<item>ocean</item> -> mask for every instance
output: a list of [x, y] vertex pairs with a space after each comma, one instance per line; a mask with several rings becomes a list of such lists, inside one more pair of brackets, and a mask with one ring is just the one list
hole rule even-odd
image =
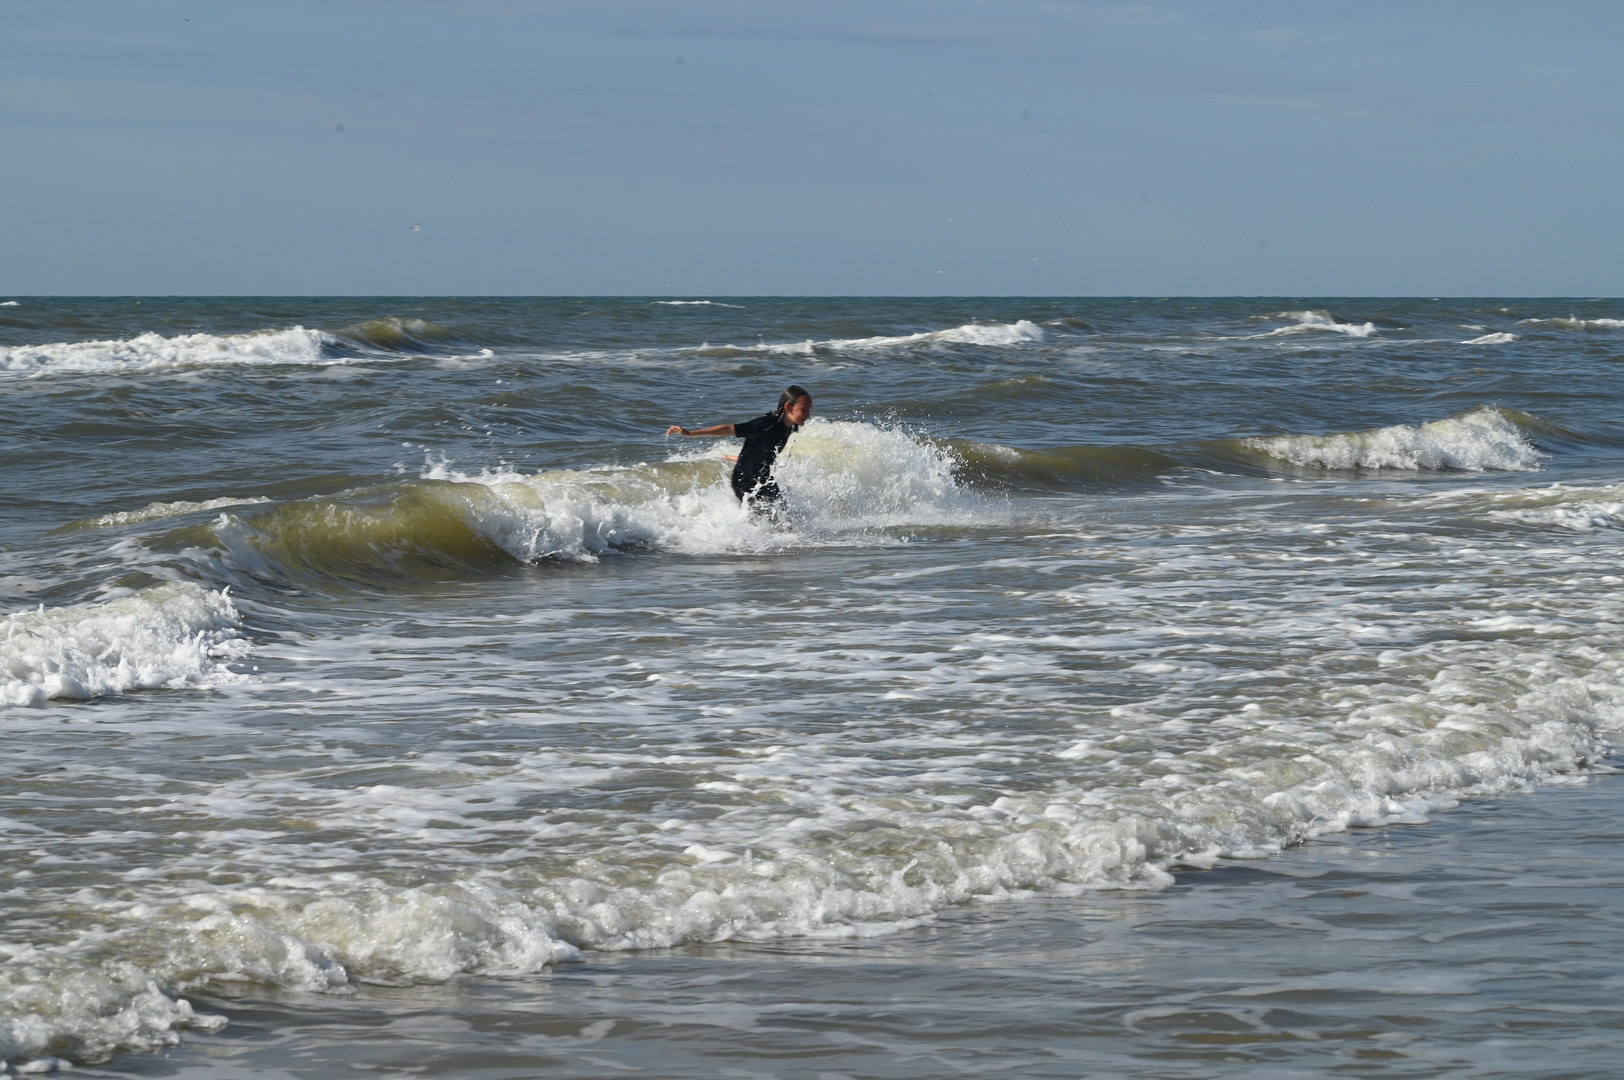
[[[1624, 300], [1574, 298], [60, 298], [0, 297], [0, 739], [0, 1056], [7, 1071], [191, 1077], [469, 1076], [1029, 1077], [1606, 1076], [1624, 1049], [1619, 738], [1623, 732]], [[666, 437], [667, 426], [741, 422], [770, 410], [790, 382], [814, 394], [814, 415], [779, 459], [783, 519], [749, 516], [727, 488], [731, 440]]]

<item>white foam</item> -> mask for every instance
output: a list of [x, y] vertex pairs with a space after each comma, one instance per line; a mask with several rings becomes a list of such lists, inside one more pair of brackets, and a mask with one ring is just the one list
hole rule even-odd
[[3, 302], [0, 302], [0, 307], [19, 306], [19, 302], [15, 301], [7, 301]]
[[[1586, 531], [1624, 527], [1624, 486], [1612, 485], [1601, 487], [1573, 487], [1557, 484], [1547, 488], [1494, 494], [1486, 497], [1493, 508], [1488, 511], [1488, 517], [1537, 525], [1549, 525], [1576, 531]], [[1467, 495], [1468, 500], [1485, 497]]]
[[318, 331], [296, 327], [286, 330], [237, 335], [192, 334], [166, 338], [152, 332], [124, 340], [73, 342], [0, 348], [0, 371], [30, 376], [70, 373], [141, 371], [211, 365], [303, 364], [330, 362], [322, 351], [328, 337]]
[[1507, 332], [1495, 332], [1485, 334], [1475, 338], [1460, 342], [1460, 344], [1467, 345], [1502, 344], [1518, 341], [1518, 335]]
[[971, 323], [943, 330], [903, 335], [817, 341], [810, 339], [800, 342], [759, 345], [749, 349], [733, 346], [723, 347], [731, 350], [765, 352], [783, 355], [813, 355], [820, 352], [840, 352], [888, 349], [924, 344], [963, 344], [1001, 347], [1042, 340], [1044, 333], [1042, 326], [1023, 319], [1010, 324], [992, 324]]
[[1243, 439], [1241, 445], [1300, 466], [1329, 469], [1484, 470], [1537, 471], [1545, 455], [1529, 442], [1520, 428], [1495, 408], [1482, 407], [1460, 415], [1415, 426], [1397, 425], [1368, 431], [1325, 435], [1292, 435]]
[[[88, 964], [68, 950], [0, 946], [0, 1051], [0, 1059], [27, 1059], [16, 1066], [19, 1073], [54, 1071], [61, 1063], [44, 1051], [48, 1048], [71, 1053], [80, 1061], [104, 1060], [118, 1050], [153, 1050], [178, 1043], [182, 1029], [219, 1030], [228, 1022], [223, 1016], [196, 1013], [187, 999], [165, 995], [148, 973], [129, 963]], [[23, 1002], [31, 1006], [23, 1011], [15, 1007]]]
[[1267, 317], [1290, 320], [1290, 324], [1259, 335], [1250, 335], [1255, 338], [1279, 337], [1314, 332], [1333, 332], [1356, 338], [1366, 338], [1376, 334], [1377, 328], [1373, 322], [1347, 323], [1338, 321], [1327, 312], [1307, 310], [1279, 312]]
[[669, 300], [667, 301], [655, 301], [653, 304], [667, 306], [714, 306], [727, 308], [742, 309], [742, 305], [736, 305], [706, 300], [693, 300], [689, 301], [679, 300]]
[[588, 559], [615, 549], [654, 549], [693, 554], [760, 551], [811, 544], [852, 542], [891, 526], [961, 521], [974, 512], [973, 499], [954, 482], [950, 458], [902, 431], [867, 424], [814, 418], [793, 436], [778, 461], [776, 476], [785, 496], [788, 521], [776, 524], [752, 518], [742, 509], [726, 481], [731, 468], [721, 455], [736, 451], [737, 443], [688, 446], [661, 465], [613, 469], [561, 470], [530, 474], [507, 471], [468, 473], [439, 462], [426, 467], [422, 477], [480, 486], [462, 505], [473, 528], [523, 562], [545, 558]]
[[114, 527], [142, 523], [228, 507], [264, 503], [272, 501], [264, 496], [243, 498], [219, 498], [202, 501], [174, 501], [170, 502], [154, 501], [140, 510], [116, 512], [89, 519], [82, 524], [92, 527]]
[[[392, 609], [320, 642], [273, 644], [317, 693], [290, 695], [305, 721], [278, 734], [255, 721], [255, 767], [202, 780], [125, 776], [121, 792], [148, 798], [131, 841], [161, 856], [102, 867], [110, 848], [56, 844], [66, 857], [97, 861], [98, 890], [67, 874], [50, 902], [52, 917], [102, 929], [58, 950], [0, 952], [0, 1055], [163, 1040], [185, 1018], [142, 988], [242, 979], [304, 991], [343, 992], [359, 981], [435, 981], [463, 972], [524, 973], [592, 949], [645, 948], [706, 941], [877, 935], [925, 922], [945, 905], [1045, 891], [1165, 886], [1178, 866], [1268, 855], [1306, 837], [1359, 825], [1415, 821], [1465, 795], [1509, 790], [1573, 772], [1620, 730], [1624, 659], [1612, 638], [1621, 605], [1593, 574], [1617, 561], [1609, 544], [1588, 563], [1519, 579], [1530, 550], [1510, 543], [1483, 552], [1440, 532], [1424, 547], [1372, 543], [1371, 521], [1324, 519], [1334, 534], [1303, 544], [1302, 521], [1251, 507], [1225, 519], [1058, 522], [1048, 544], [922, 545], [909, 560], [842, 559], [838, 574], [803, 565], [790, 593], [719, 589], [651, 601], [647, 615], [606, 619], [600, 594], [579, 607], [526, 603], [411, 622]], [[801, 447], [810, 476], [851, 475], [866, 513], [917, 512], [918, 496], [860, 494], [912, 452], [902, 432], [832, 424]], [[364, 755], [361, 781], [328, 741], [376, 739], [376, 728], [353, 721], [362, 696], [411, 754]], [[1109, 671], [1112, 704], [1078, 696], [1085, 671]], [[988, 615], [976, 597], [1018, 582], [1024, 600]], [[697, 452], [661, 465], [703, 472], [721, 465]], [[208, 872], [225, 863], [249, 880], [213, 886]], [[561, 480], [503, 474], [539, 493]], [[435, 693], [457, 703], [445, 712], [415, 709]]]
[[84, 699], [139, 689], [216, 685], [244, 678], [228, 669], [226, 661], [246, 655], [250, 645], [238, 635], [239, 616], [226, 593], [209, 591], [190, 583], [167, 583], [107, 602], [15, 612], [0, 622], [0, 704], [35, 705], [52, 698]]

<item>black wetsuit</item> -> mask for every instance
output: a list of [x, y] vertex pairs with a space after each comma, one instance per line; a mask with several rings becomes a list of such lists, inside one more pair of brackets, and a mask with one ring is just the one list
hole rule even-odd
[[783, 496], [773, 478], [773, 468], [778, 455], [795, 429], [773, 414], [767, 414], [750, 421], [734, 425], [735, 434], [745, 440], [731, 478], [733, 491], [742, 501], [749, 497], [754, 504], [776, 503]]

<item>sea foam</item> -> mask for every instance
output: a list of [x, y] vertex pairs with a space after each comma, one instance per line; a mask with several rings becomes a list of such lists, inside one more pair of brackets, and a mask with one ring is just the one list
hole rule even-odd
[[1529, 442], [1522, 429], [1497, 408], [1481, 407], [1457, 416], [1418, 425], [1396, 425], [1367, 431], [1324, 435], [1289, 435], [1243, 439], [1241, 446], [1302, 467], [1341, 470], [1374, 469], [1487, 471], [1492, 470], [1537, 471], [1546, 455]]
[[84, 699], [139, 689], [217, 685], [245, 678], [229, 669], [227, 661], [245, 656], [251, 646], [239, 633], [240, 618], [225, 591], [211, 592], [189, 582], [162, 584], [107, 602], [12, 613], [0, 625], [0, 704], [35, 705], [52, 698]]

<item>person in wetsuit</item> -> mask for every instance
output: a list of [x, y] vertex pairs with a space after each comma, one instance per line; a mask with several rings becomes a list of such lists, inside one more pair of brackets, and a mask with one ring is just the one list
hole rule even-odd
[[773, 470], [776, 459], [791, 435], [804, 424], [811, 415], [812, 401], [810, 393], [800, 386], [792, 385], [782, 393], [776, 411], [739, 424], [720, 424], [700, 429], [689, 429], [672, 424], [666, 435], [742, 437], [744, 442], [731, 476], [731, 485], [736, 496], [753, 509], [774, 510], [783, 496], [773, 477]]

